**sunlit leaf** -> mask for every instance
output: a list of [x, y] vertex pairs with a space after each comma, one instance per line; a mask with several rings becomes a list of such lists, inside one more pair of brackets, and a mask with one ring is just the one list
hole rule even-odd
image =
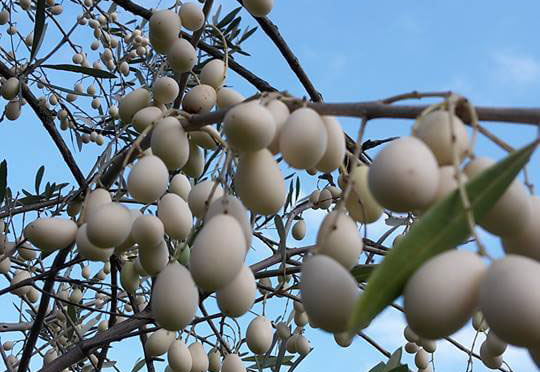
[[[349, 328], [352, 333], [366, 327], [384, 308], [401, 295], [404, 286], [411, 275], [426, 261], [432, 257], [457, 245], [464, 241], [470, 233], [465, 212], [457, 189], [444, 199], [435, 204], [411, 229], [405, 236], [385, 257], [372, 273], [363, 294], [359, 297], [349, 324]], [[520, 150], [511, 153], [506, 158], [469, 180], [465, 185], [470, 202], [475, 221], [480, 221], [501, 196], [517, 175], [521, 168], [526, 164], [537, 145], [538, 140]]]

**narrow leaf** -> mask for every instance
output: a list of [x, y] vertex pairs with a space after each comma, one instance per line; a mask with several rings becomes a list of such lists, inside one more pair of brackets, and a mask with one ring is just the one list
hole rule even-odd
[[393, 370], [401, 365], [402, 352], [402, 348], [401, 347], [399, 348], [393, 352], [388, 361], [386, 364], [385, 372], [389, 372]]
[[238, 42], [238, 44], [239, 44], [246, 40], [256, 32], [257, 28], [258, 27], [254, 27], [254, 28], [250, 30], [245, 32], [242, 36]]
[[34, 30], [33, 34], [34, 34], [33, 40], [30, 57], [30, 61], [33, 59], [38, 50], [41, 43], [45, 24], [45, 16], [46, 18], [45, 12], [46, 0], [37, 0], [36, 9], [35, 23]]
[[240, 11], [242, 8], [243, 7], [240, 7], [236, 8], [226, 15], [216, 26], [217, 28], [221, 29], [232, 21], [233, 21], [236, 16]]
[[363, 282], [367, 281], [369, 277], [377, 265], [373, 264], [367, 264], [363, 265], [357, 265], [351, 269], [351, 273], [357, 282]]
[[[358, 299], [349, 324], [350, 333], [354, 333], [367, 326], [384, 308], [401, 295], [404, 286], [411, 275], [426, 261], [432, 257], [456, 246], [465, 240], [470, 233], [465, 212], [459, 194], [459, 189], [431, 207], [396, 246], [385, 257], [383, 261], [373, 272], [362, 295]], [[518, 151], [511, 153], [507, 157], [468, 181], [465, 186], [468, 195], [475, 221], [480, 221], [501, 196], [517, 175], [520, 170], [528, 161], [539, 141], [538, 140]]]
[[4, 160], [0, 163], [0, 204], [1, 206], [3, 202], [6, 194], [7, 182], [7, 162], [8, 161]]
[[401, 365], [399, 366], [394, 368], [388, 371], [389, 372], [409, 372], [409, 369], [407, 365]]
[[40, 193], [39, 191], [41, 182], [44, 174], [45, 168], [45, 167], [43, 164], [38, 170], [36, 174], [35, 181], [35, 189], [36, 195], [39, 195]]
[[40, 67], [59, 70], [82, 73], [91, 76], [98, 78], [109, 78], [113, 79], [117, 77], [108, 71], [75, 65], [65, 64], [57, 64], [53, 65], [49, 64], [45, 64]]
[[145, 359], [139, 359], [135, 364], [132, 369], [131, 372], [137, 372], [143, 368], [145, 364]]
[[378, 364], [371, 368], [368, 372], [382, 372], [386, 366], [384, 362], [379, 362]]

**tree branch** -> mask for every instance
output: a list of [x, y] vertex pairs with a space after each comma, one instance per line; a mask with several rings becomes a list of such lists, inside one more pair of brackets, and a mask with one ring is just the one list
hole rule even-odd
[[[82, 188], [86, 187], [86, 180], [69, 149], [54, 125], [54, 117], [52, 112], [44, 106], [39, 104], [39, 102], [26, 84], [21, 81], [20, 84], [20, 88], [23, 96], [32, 108], [55, 143], [70, 170], [79, 186]], [[7, 79], [11, 77], [16, 77], [4, 63], [0, 62], [0, 74]]]
[[[268, 37], [271, 39], [287, 62], [289, 66], [295, 74], [308, 93], [313, 102], [322, 102], [322, 95], [315, 88], [300, 64], [298, 59], [288, 45], [280, 33], [277, 26], [266, 17], [254, 17]], [[241, 4], [242, 4], [242, 0], [236, 0]]]
[[55, 282], [55, 277], [65, 260], [73, 245], [71, 245], [59, 251], [53, 262], [52, 266], [45, 281], [39, 306], [32, 328], [28, 337], [27, 337], [19, 365], [18, 372], [25, 372], [28, 368], [34, 347], [36, 343], [43, 324], [48, 307], [50, 298], [50, 293]]

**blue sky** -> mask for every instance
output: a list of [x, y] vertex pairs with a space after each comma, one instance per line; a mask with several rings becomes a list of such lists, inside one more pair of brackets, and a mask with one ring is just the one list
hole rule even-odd
[[[451, 89], [466, 96], [476, 105], [523, 106], [539, 106], [538, 96], [540, 85], [540, 50], [537, 46], [539, 3], [534, 1], [509, 2], [503, 1], [480, 2], [462, 1], [446, 2], [422, 1], [408, 2], [386, 1], [372, 2], [342, 1], [275, 0], [275, 6], [269, 18], [276, 23], [313, 82], [327, 102], [351, 102], [377, 99], [413, 90], [428, 91]], [[35, 171], [43, 164], [47, 165], [44, 182], [52, 179], [73, 182], [72, 177], [61, 161], [60, 155], [28, 107], [24, 107], [18, 122], [0, 122], [0, 157], [8, 160], [10, 185], [15, 190], [22, 188], [33, 189]], [[384, 357], [360, 339], [356, 339], [350, 348], [343, 349], [335, 344], [331, 335], [309, 329], [306, 334], [315, 349], [296, 370], [300, 372], [339, 370], [366, 371]], [[280, 89], [301, 97], [306, 94], [271, 41], [260, 30], [243, 45], [253, 57], [238, 57], [238, 61]], [[365, 332], [380, 341], [381, 345], [391, 351], [405, 343], [402, 336], [403, 316], [389, 309]], [[536, 130], [530, 126], [485, 123], [486, 127], [515, 147], [522, 146], [536, 136]], [[403, 120], [378, 120], [369, 123], [365, 137], [375, 139], [409, 134], [412, 122]], [[466, 370], [466, 355], [447, 343], [441, 342], [435, 356], [438, 371]], [[121, 371], [129, 370], [141, 353], [138, 340], [115, 344], [110, 356], [118, 358]], [[536, 371], [524, 350], [512, 349], [505, 355], [514, 371]], [[88, 145], [76, 156], [85, 174], [90, 169], [98, 152], [95, 145]], [[302, 244], [312, 242], [323, 215], [316, 210], [305, 215], [309, 227], [308, 236]], [[227, 83], [246, 96], [256, 93], [253, 87], [231, 72]], [[504, 153], [486, 140], [480, 138], [476, 149], [478, 153], [500, 159]], [[540, 179], [538, 150], [529, 166], [531, 181], [538, 186]], [[466, 345], [470, 344], [474, 333], [469, 325], [454, 337]], [[342, 119], [342, 125], [353, 138], [360, 122], [355, 119]], [[496, 255], [501, 254], [498, 241], [487, 234], [481, 236]], [[70, 87], [78, 76], [74, 74], [67, 77], [51, 73], [63, 86]], [[41, 51], [46, 51], [56, 42], [54, 28], [49, 24], [50, 34]], [[380, 222], [368, 228], [374, 238], [384, 231], [385, 225]], [[273, 319], [282, 313], [282, 306], [267, 306], [267, 314]], [[71, 53], [62, 53], [53, 60], [59, 63], [71, 63]], [[269, 253], [259, 248], [249, 256], [252, 261]], [[224, 12], [237, 6], [235, 1], [216, 1], [223, 4]], [[19, 26], [25, 36], [32, 28], [29, 23], [21, 21]], [[71, 3], [65, 2], [66, 14], [78, 14]], [[309, 193], [314, 184], [305, 179], [303, 194]], [[245, 24], [255, 25], [244, 10], [241, 14]], [[86, 27], [77, 32], [84, 44]], [[474, 367], [476, 371], [488, 370], [476, 361]], [[155, 2], [146, 0], [138, 3], [151, 7]], [[255, 307], [254, 312], [261, 312], [261, 307]], [[249, 316], [240, 323], [248, 324]], [[165, 368], [162, 362], [157, 370]]]

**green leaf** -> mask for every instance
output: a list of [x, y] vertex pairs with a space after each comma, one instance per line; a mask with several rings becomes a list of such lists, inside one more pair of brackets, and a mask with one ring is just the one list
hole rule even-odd
[[33, 41], [30, 56], [30, 61], [33, 59], [38, 50], [41, 43], [43, 39], [45, 23], [45, 19], [46, 17], [45, 12], [46, 0], [37, 0], [35, 18], [35, 24], [33, 34]]
[[6, 194], [7, 180], [7, 162], [8, 161], [4, 160], [0, 163], [0, 205], [2, 205]]
[[375, 264], [366, 264], [364, 265], [358, 265], [354, 266], [351, 270], [351, 273], [358, 283], [367, 281], [369, 277], [377, 265]]
[[393, 368], [386, 372], [409, 372], [409, 369], [407, 365], [400, 365], [400, 366]]
[[254, 27], [254, 28], [248, 31], [246, 29], [246, 31], [239, 40], [238, 43], [239, 44], [246, 40], [256, 32], [257, 28], [258, 27]]
[[[355, 333], [359, 330], [366, 327], [384, 308], [401, 295], [403, 289], [410, 276], [426, 261], [432, 257], [456, 246], [464, 241], [470, 233], [465, 212], [459, 194], [459, 189], [431, 207], [396, 246], [385, 257], [383, 261], [372, 273], [364, 291], [357, 301], [355, 309], [349, 322], [350, 333]], [[538, 140], [518, 151], [511, 153], [507, 157], [468, 181], [465, 186], [471, 206], [475, 221], [480, 221], [501, 196], [517, 175], [521, 168], [526, 164], [539, 142]]]
[[35, 181], [35, 189], [36, 195], [39, 195], [40, 193], [39, 191], [41, 182], [44, 174], [45, 168], [45, 167], [43, 164], [38, 170], [36, 174]]
[[393, 352], [388, 361], [386, 364], [385, 372], [389, 372], [396, 368], [397, 367], [401, 366], [402, 350], [401, 346], [400, 348], [399, 348]]
[[49, 64], [45, 64], [40, 67], [46, 68], [73, 72], [77, 72], [81, 73], [98, 78], [109, 78], [113, 79], [117, 76], [105, 70], [96, 69], [87, 67], [67, 64], [57, 64], [53, 65]]
[[[256, 363], [246, 368], [250, 369], [254, 369], [261, 368], [261, 369], [270, 368], [275, 366], [278, 358], [274, 356], [270, 356], [266, 357], [263, 355], [259, 356], [252, 356], [241, 359], [244, 361], [250, 361]], [[293, 356], [283, 356], [281, 363], [283, 365], [292, 365]]]
[[378, 364], [371, 368], [368, 372], [382, 372], [386, 366], [384, 362], [379, 362]]
[[220, 29], [227, 25], [228, 24], [232, 21], [233, 21], [236, 16], [240, 11], [242, 8], [243, 7], [239, 7], [237, 8], [236, 8], [229, 13], [218, 23], [217, 23], [216, 27]]
[[145, 364], [145, 359], [143, 359], [139, 358], [132, 368], [131, 372], [137, 372], [143, 368]]

